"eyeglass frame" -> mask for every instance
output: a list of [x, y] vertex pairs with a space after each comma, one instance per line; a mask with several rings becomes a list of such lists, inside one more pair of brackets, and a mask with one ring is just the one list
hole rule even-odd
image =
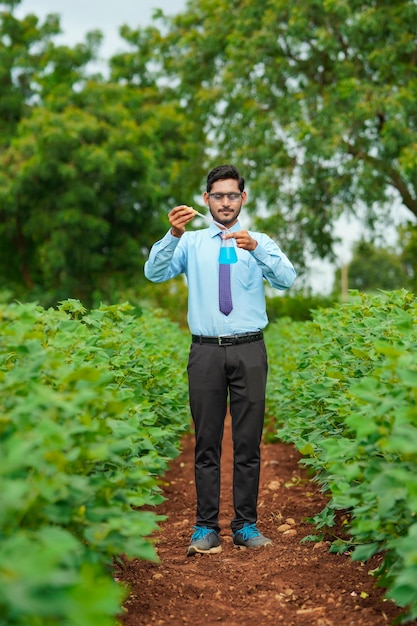
[[216, 192], [214, 193], [209, 193], [208, 196], [210, 198], [217, 202], [221, 202], [226, 196], [230, 202], [237, 202], [241, 197], [242, 199], [242, 192], [236, 192], [226, 193]]

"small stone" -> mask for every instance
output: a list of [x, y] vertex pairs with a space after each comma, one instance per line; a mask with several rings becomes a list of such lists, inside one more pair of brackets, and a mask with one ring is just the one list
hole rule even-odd
[[275, 480], [273, 481], [271, 481], [268, 485], [268, 489], [272, 491], [278, 490], [280, 487], [281, 486], [279, 481]]
[[288, 524], [282, 524], [278, 527], [278, 531], [283, 533], [291, 529], [291, 526]]

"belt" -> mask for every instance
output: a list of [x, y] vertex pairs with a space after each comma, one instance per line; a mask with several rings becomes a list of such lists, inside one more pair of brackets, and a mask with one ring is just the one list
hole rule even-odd
[[262, 330], [257, 332], [239, 334], [228, 336], [210, 336], [192, 335], [192, 342], [202, 344], [214, 344], [222, 346], [234, 345], [259, 341], [263, 339], [263, 334]]

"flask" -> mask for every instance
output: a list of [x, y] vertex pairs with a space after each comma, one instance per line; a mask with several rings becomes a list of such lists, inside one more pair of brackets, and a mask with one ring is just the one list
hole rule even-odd
[[219, 264], [232, 264], [238, 261], [237, 253], [235, 247], [235, 242], [234, 238], [226, 239], [224, 238], [224, 234], [231, 232], [226, 229], [221, 235], [221, 244], [219, 258]]

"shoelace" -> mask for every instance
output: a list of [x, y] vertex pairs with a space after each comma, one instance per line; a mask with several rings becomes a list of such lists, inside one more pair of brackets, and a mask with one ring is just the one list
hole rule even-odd
[[251, 524], [251, 525], [244, 526], [243, 528], [238, 531], [242, 536], [244, 541], [246, 541], [254, 538], [260, 536], [261, 533], [260, 533], [255, 524]]
[[194, 526], [195, 531], [192, 536], [192, 541], [198, 541], [203, 539], [211, 532], [214, 530], [206, 527], [200, 527]]

